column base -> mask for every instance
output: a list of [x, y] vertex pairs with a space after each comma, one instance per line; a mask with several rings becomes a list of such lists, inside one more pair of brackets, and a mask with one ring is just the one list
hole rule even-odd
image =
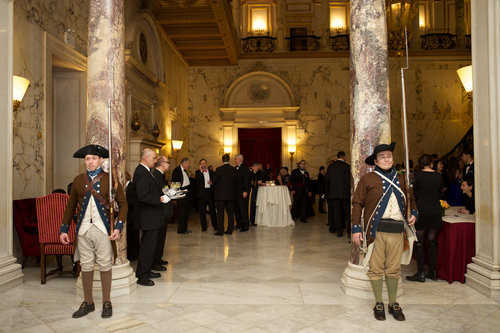
[[13, 287], [23, 282], [23, 277], [24, 275], [22, 271], [21, 265], [16, 263], [16, 258], [12, 256], [8, 256], [8, 257], [0, 259], [0, 292], [4, 291]]
[[[115, 265], [112, 268], [112, 277], [111, 298], [118, 296], [127, 295], [132, 293], [137, 287], [135, 273], [130, 265], [129, 260], [123, 264]], [[96, 298], [102, 298], [102, 289], [101, 285], [100, 274], [97, 264], [94, 268], [93, 297]], [[80, 275], [77, 280], [76, 285], [76, 291], [77, 295], [83, 297], [83, 289]]]
[[[373, 300], [374, 296], [369, 278], [367, 277], [368, 268], [348, 262], [348, 265], [344, 271], [343, 276], [341, 280], [341, 287], [346, 295], [368, 300]], [[399, 297], [403, 295], [404, 293], [402, 280], [400, 278], [398, 286], [398, 291], [397, 296]], [[385, 283], [383, 285], [383, 294], [385, 299], [388, 299], [387, 293], [387, 289]]]
[[472, 258], [473, 263], [467, 265], [467, 273], [465, 274], [466, 280], [466, 284], [494, 300], [495, 301], [500, 303], [500, 267], [492, 265], [483, 260], [476, 257]]

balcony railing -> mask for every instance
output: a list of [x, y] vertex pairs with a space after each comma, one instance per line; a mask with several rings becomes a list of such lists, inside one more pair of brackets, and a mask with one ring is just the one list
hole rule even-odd
[[298, 51], [320, 51], [320, 42], [321, 38], [317, 36], [311, 35], [302, 35], [298, 36], [287, 37], [289, 44], [289, 49], [291, 52]]
[[350, 49], [350, 41], [349, 34], [341, 34], [343, 35], [338, 35], [330, 37], [330, 41], [331, 49], [335, 51], [346, 51]]
[[455, 48], [456, 42], [456, 35], [448, 33], [430, 33], [421, 36], [421, 48], [427, 50], [434, 50], [451, 49]]
[[277, 38], [268, 36], [256, 36], [254, 37], [247, 37], [242, 39], [242, 48], [243, 52], [249, 53], [256, 52], [271, 52], [275, 51], [276, 47], [276, 42]]

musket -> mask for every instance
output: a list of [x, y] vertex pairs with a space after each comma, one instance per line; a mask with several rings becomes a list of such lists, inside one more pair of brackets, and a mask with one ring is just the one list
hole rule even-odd
[[[401, 68], [402, 94], [402, 115], [403, 135], [404, 141], [405, 163], [405, 174], [407, 199], [406, 206], [407, 219], [409, 220], [411, 217], [411, 200], [412, 194], [410, 180], [409, 152], [408, 136], [407, 125], [406, 100], [405, 93], [405, 86], [404, 71], [408, 69], [409, 67], [408, 49], [407, 30], [405, 26], [405, 39], [406, 67]], [[410, 228], [415, 235], [414, 228], [410, 227]]]
[[[108, 158], [109, 166], [109, 196], [110, 218], [110, 234], [112, 235], [114, 231], [115, 218], [114, 217], [114, 200], [115, 190], [113, 186], [113, 181], [116, 174], [113, 169], [112, 158], [112, 127], [111, 104], [111, 99], [108, 99], [108, 138], [109, 160]], [[114, 257], [114, 260], [116, 260], [117, 254], [116, 242], [112, 240], [112, 245]]]

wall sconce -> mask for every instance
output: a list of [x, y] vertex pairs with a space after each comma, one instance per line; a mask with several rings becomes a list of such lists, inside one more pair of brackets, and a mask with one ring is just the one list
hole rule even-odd
[[160, 131], [157, 123], [156, 122], [152, 129], [151, 133], [154, 138], [156, 138], [160, 135]]
[[22, 100], [26, 92], [29, 85], [30, 81], [22, 77], [13, 75], [13, 110], [14, 112], [18, 110], [20, 106]]
[[331, 7], [330, 10], [330, 31], [334, 31], [338, 34], [340, 34], [345, 31], [347, 30], [346, 27], [347, 26], [346, 19], [346, 12], [347, 8], [345, 7]]
[[182, 140], [172, 140], [172, 146], [175, 154], [177, 154], [178, 151], [182, 148], [183, 142]]
[[224, 153], [227, 154], [231, 154], [232, 150], [232, 147], [230, 146], [224, 146]]
[[289, 145], [288, 147], [288, 151], [290, 155], [290, 165], [291, 163], [290, 167], [293, 168], [293, 157], [296, 151], [296, 145]]
[[269, 25], [270, 27], [269, 18], [269, 11], [270, 7], [250, 7], [250, 29], [253, 35], [269, 35]]
[[473, 80], [472, 65], [468, 65], [470, 66], [463, 67], [457, 70], [457, 73], [463, 85], [466, 92], [471, 92], [473, 89]]
[[426, 26], [426, 17], [425, 6], [419, 6], [419, 26], [420, 30], [425, 30]]

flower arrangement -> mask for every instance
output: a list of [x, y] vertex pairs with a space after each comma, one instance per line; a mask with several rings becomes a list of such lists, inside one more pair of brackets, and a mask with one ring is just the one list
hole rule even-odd
[[442, 200], [440, 200], [441, 210], [442, 216], [445, 216], [445, 210], [451, 207], [450, 206], [447, 202], [448, 201]]
[[440, 200], [440, 204], [442, 208], [446, 209], [450, 208], [450, 205], [446, 202], [448, 201], [442, 200]]

